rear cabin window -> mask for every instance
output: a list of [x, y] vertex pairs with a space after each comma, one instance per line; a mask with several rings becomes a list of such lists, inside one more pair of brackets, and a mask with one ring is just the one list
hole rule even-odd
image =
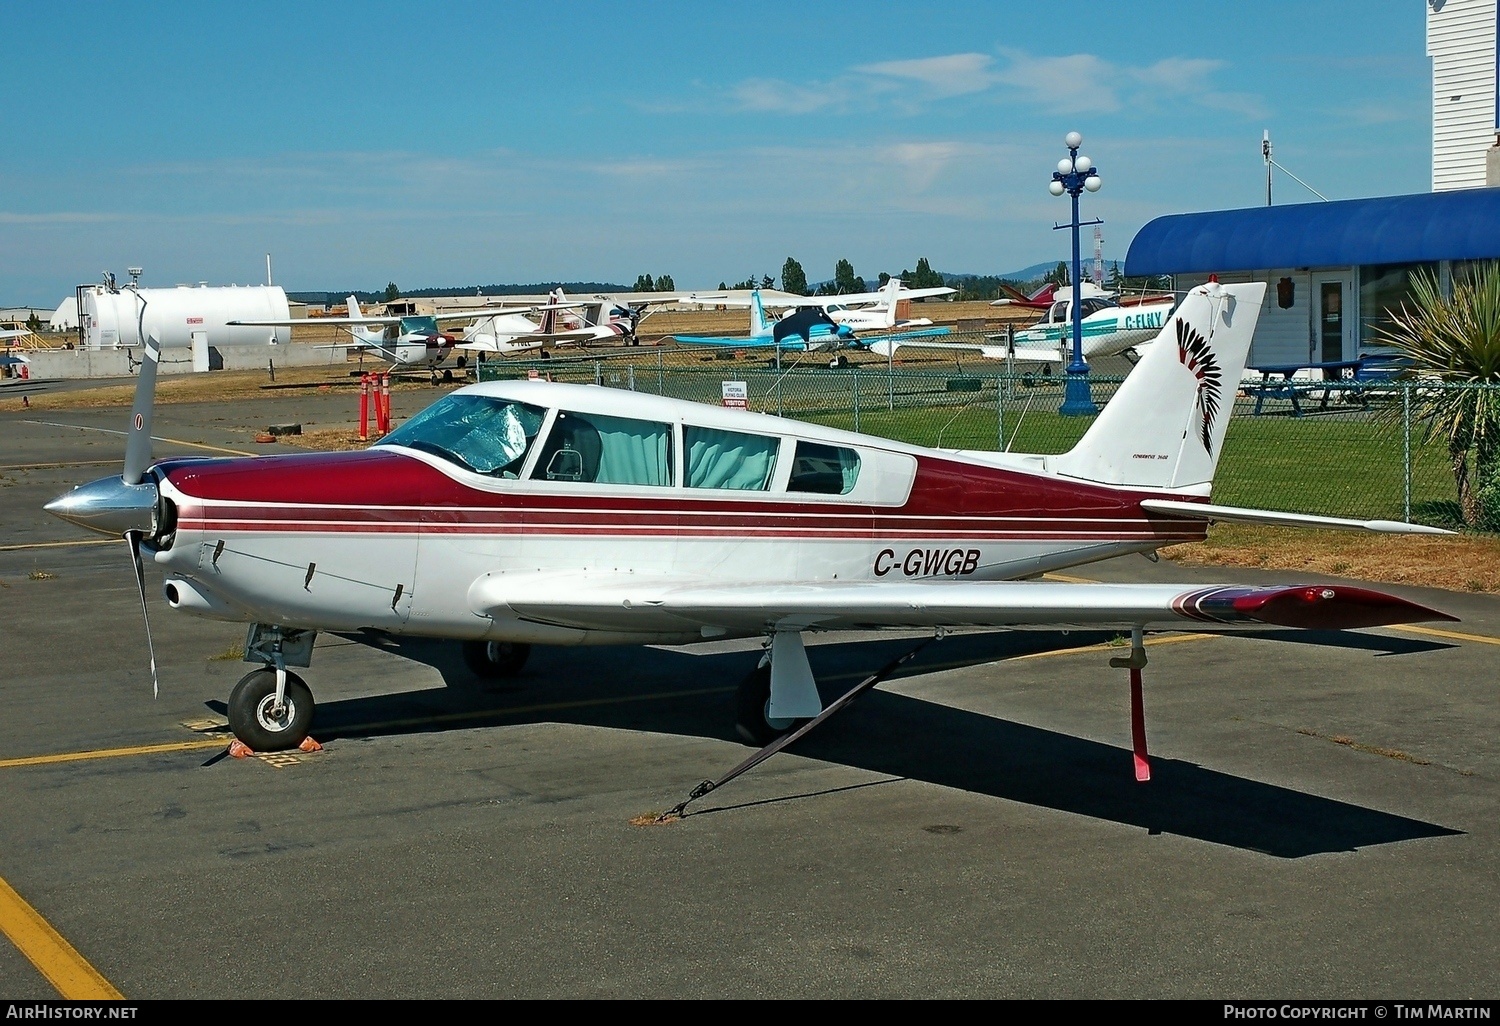
[[768, 489], [775, 469], [779, 438], [684, 425], [684, 445], [686, 453], [686, 483], [687, 487], [763, 491]]
[[787, 488], [788, 492], [797, 492], [842, 495], [852, 491], [858, 479], [860, 460], [858, 453], [851, 449], [798, 440]]
[[667, 424], [625, 418], [559, 411], [538, 458], [531, 478], [540, 480], [588, 483], [664, 486], [672, 485], [671, 427]]

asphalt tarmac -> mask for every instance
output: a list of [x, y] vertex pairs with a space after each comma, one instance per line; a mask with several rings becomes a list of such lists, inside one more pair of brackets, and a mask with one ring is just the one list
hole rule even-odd
[[[734, 736], [734, 685], [757, 658], [753, 642], [669, 648], [537, 649], [521, 677], [501, 685], [475, 680], [452, 644], [410, 639], [380, 644], [322, 634], [310, 669], [320, 753], [228, 758], [222, 705], [241, 674], [244, 628], [171, 613], [148, 565], [148, 596], [162, 690], [153, 698], [142, 615], [124, 543], [96, 540], [41, 511], [42, 503], [76, 483], [118, 472], [126, 410], [29, 411], [7, 401], [0, 417], [0, 631], [6, 713], [0, 720], [0, 981], [5, 998], [904, 998], [1488, 999], [1500, 996], [1500, 688], [1500, 599], [1460, 592], [1386, 588], [1463, 618], [1423, 629], [1240, 636], [1151, 635], [1145, 694], [1154, 779], [1139, 785], [1132, 774], [1127, 671], [1108, 668], [1110, 636], [1084, 632], [964, 633], [927, 646], [908, 667], [796, 745], [694, 803], [678, 822], [652, 824], [702, 780], [719, 778], [751, 752]], [[156, 455], [274, 451], [251, 440], [267, 423], [352, 421], [350, 396], [278, 393], [261, 403], [160, 406]], [[875, 635], [815, 645], [812, 665], [830, 699], [916, 641]], [[1133, 556], [1072, 571], [1096, 580], [1302, 582], [1326, 577], [1185, 568]], [[398, 418], [431, 396], [398, 392]]]

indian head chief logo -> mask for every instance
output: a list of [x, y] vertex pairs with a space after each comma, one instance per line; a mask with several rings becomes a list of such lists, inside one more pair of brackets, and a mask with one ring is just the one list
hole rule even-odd
[[1212, 431], [1221, 401], [1221, 370], [1213, 352], [1206, 339], [1184, 320], [1180, 318], [1176, 322], [1177, 343], [1179, 360], [1197, 378], [1196, 408], [1202, 416], [1201, 440], [1207, 452], [1212, 456]]

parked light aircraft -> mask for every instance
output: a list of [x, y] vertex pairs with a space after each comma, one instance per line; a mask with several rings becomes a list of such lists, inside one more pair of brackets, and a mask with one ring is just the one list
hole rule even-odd
[[293, 668], [309, 666], [317, 632], [370, 632], [454, 639], [477, 674], [499, 676], [519, 671], [533, 644], [680, 644], [718, 638], [765, 638], [765, 652], [739, 689], [739, 729], [754, 744], [774, 739], [825, 710], [803, 646], [806, 632], [888, 629], [1111, 627], [1132, 634], [1129, 655], [1110, 662], [1130, 669], [1136, 779], [1149, 779], [1140, 686], [1146, 628], [1213, 630], [1284, 628], [1350, 629], [1457, 618], [1386, 593], [1344, 584], [1280, 586], [1076, 583], [1033, 580], [1044, 572], [1202, 538], [1214, 520], [1441, 533], [1418, 525], [1358, 521], [1213, 505], [1207, 500], [1265, 285], [1211, 283], [1193, 290], [1076, 446], [1060, 456], [941, 450], [744, 411], [596, 386], [518, 380], [470, 385], [448, 394], [367, 450], [264, 457], [150, 460], [151, 419], [160, 343], [148, 340], [127, 433], [124, 473], [77, 487], [45, 507], [68, 521], [127, 541], [144, 609], [143, 554], [163, 570], [168, 607], [194, 615], [249, 624], [245, 660], [256, 664], [229, 696], [228, 716], [237, 740], [255, 751], [284, 749], [307, 741], [315, 717], [311, 691]]
[[255, 320], [228, 321], [228, 325], [265, 326], [301, 326], [316, 324], [335, 326], [348, 333], [353, 341], [321, 347], [332, 349], [367, 352], [398, 367], [422, 368], [428, 370], [436, 381], [440, 369], [452, 358], [460, 368], [466, 364], [468, 358], [455, 353], [458, 337], [440, 330], [440, 322], [471, 321], [486, 314], [518, 316], [537, 307], [486, 308], [445, 312], [433, 315], [369, 315], [362, 313], [356, 297], [347, 297], [348, 316], [315, 319]]
[[[547, 344], [583, 344], [616, 340], [628, 345], [637, 344], [636, 328], [651, 305], [676, 301], [678, 293], [664, 294], [633, 302], [619, 302], [602, 295], [589, 299], [570, 299], [559, 286], [550, 293], [548, 303], [542, 306], [477, 318], [465, 329], [457, 348], [482, 353], [503, 354], [543, 348]], [[541, 312], [540, 322], [525, 315], [529, 312]]]
[[[900, 328], [931, 326], [931, 318], [897, 319], [898, 301], [952, 294], [958, 290], [947, 286], [916, 289], [903, 288], [901, 280], [893, 277], [879, 291], [854, 294], [779, 298], [769, 305], [776, 309], [786, 311], [804, 308], [822, 308], [835, 323], [846, 325], [857, 332], [882, 331]], [[750, 305], [750, 299], [733, 298], [721, 295], [693, 295], [687, 301], [725, 305]]]
[[[749, 336], [707, 336], [673, 335], [674, 341], [685, 345], [730, 346], [738, 348], [771, 348], [788, 351], [812, 351], [838, 348], [853, 341], [855, 337], [854, 328], [834, 321], [821, 306], [807, 306], [774, 320], [767, 316], [761, 298], [761, 291], [753, 289], [747, 301], [750, 312]], [[711, 298], [694, 301], [715, 302], [720, 300]]]
[[1005, 295], [991, 302], [992, 306], [1001, 306], [1012, 305], [1045, 311], [1050, 308], [1054, 300], [1056, 284], [1048, 282], [1028, 295], [1008, 284], [1001, 283], [999, 287]]
[[[1176, 304], [1175, 296], [1162, 296], [1147, 302], [1122, 304], [1118, 295], [1085, 282], [1082, 287], [1082, 354], [1085, 360], [1122, 354], [1139, 359], [1140, 350], [1158, 336]], [[975, 351], [987, 358], [1039, 364], [1048, 369], [1068, 364], [1072, 357], [1073, 327], [1072, 316], [1073, 288], [1059, 288], [1044, 320], [1013, 333], [1013, 340], [1002, 334], [988, 334], [986, 343], [929, 343], [919, 340], [899, 340], [871, 345], [884, 355], [902, 346]]]

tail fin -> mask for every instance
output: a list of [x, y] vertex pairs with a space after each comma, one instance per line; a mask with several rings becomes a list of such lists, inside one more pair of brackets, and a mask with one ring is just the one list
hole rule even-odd
[[772, 323], [767, 319], [762, 303], [759, 289], [751, 291], [751, 302], [750, 333], [751, 337], [762, 337], [771, 335], [773, 330]]
[[889, 279], [886, 285], [881, 291], [881, 298], [874, 309], [882, 315], [880, 327], [890, 328], [895, 326], [899, 292], [902, 284], [901, 280], [893, 277]]
[[544, 310], [540, 321], [539, 332], [543, 334], [551, 334], [557, 331], [559, 311], [554, 306], [564, 301], [562, 288], [558, 288], [551, 291], [548, 295], [548, 304], [549, 308]]
[[1048, 468], [1062, 475], [1101, 483], [1178, 490], [1205, 496], [1213, 478], [1266, 286], [1262, 283], [1227, 285], [1211, 282], [1189, 292], [1162, 331], [1072, 451], [1047, 459]]
[[[349, 328], [349, 334], [355, 341], [369, 345], [378, 344], [385, 339], [385, 330], [380, 326], [371, 327], [356, 325]], [[355, 295], [349, 295], [346, 300], [347, 313], [350, 318], [358, 318], [364, 315]]]

